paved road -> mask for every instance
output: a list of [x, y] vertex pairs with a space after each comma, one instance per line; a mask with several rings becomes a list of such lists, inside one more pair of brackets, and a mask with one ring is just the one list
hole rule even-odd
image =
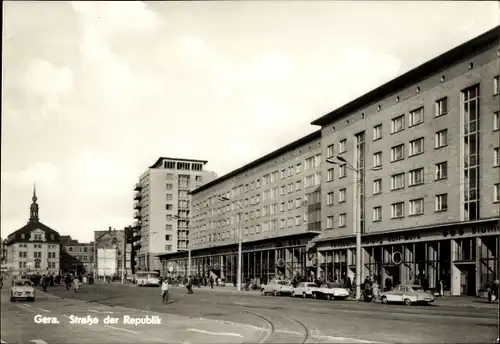
[[[95, 303], [90, 303], [82, 301], [77, 298], [66, 299], [38, 292], [35, 302], [28, 302], [22, 301], [10, 302], [10, 296], [8, 288], [3, 289], [1, 295], [1, 343], [38, 344], [73, 343], [185, 343], [231, 343], [258, 342], [265, 333], [251, 326], [241, 326], [205, 319], [195, 319], [190, 317], [171, 315], [145, 310], [116, 307]], [[152, 320], [156, 315], [162, 324], [123, 324], [125, 315], [131, 318], [143, 318], [147, 316]], [[100, 323], [91, 325], [73, 323], [77, 320], [71, 316], [83, 318], [97, 318]], [[107, 317], [118, 318], [118, 322], [105, 324], [104, 321]], [[38, 318], [45, 319], [46, 323], [35, 323]], [[156, 303], [159, 299], [159, 290], [155, 290]]]
[[[194, 295], [187, 295], [185, 289], [171, 289], [171, 300], [168, 305], [162, 305], [159, 301], [159, 288], [141, 288], [122, 285], [103, 285], [86, 286], [78, 295], [58, 287], [51, 288], [51, 293], [63, 297], [82, 300], [109, 306], [130, 308], [179, 316], [193, 317], [190, 321], [201, 318], [249, 325], [254, 326], [255, 335], [246, 334], [244, 342], [277, 343], [338, 343], [342, 342], [361, 343], [377, 342], [386, 343], [491, 343], [498, 335], [498, 326], [497, 309], [493, 308], [476, 309], [472, 308], [437, 306], [411, 306], [387, 305], [349, 301], [327, 301], [286, 297], [262, 296], [250, 293], [244, 294], [228, 293], [197, 289]], [[241, 327], [234, 324], [228, 332]]]

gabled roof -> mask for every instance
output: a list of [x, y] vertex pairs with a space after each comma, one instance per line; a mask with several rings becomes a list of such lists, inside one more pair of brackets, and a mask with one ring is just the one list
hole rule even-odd
[[440, 72], [441, 70], [485, 49], [494, 44], [500, 44], [500, 25], [454, 48], [436, 57], [413, 69], [367, 93], [348, 103], [313, 121], [311, 124], [315, 125], [324, 126], [328, 125], [335, 120], [339, 119], [366, 106], [389, 96], [398, 91], [421, 81], [430, 75]]
[[[35, 230], [39, 229], [45, 232], [46, 236], [46, 241], [40, 241], [40, 243], [49, 243], [60, 244], [60, 236], [58, 232], [54, 230], [40, 222], [31, 221], [21, 228], [10, 234], [6, 240], [6, 245], [11, 245], [17, 243], [21, 243], [36, 242], [30, 239], [30, 233]], [[51, 235], [54, 235], [52, 240]], [[24, 238], [22, 237], [24, 234]]]

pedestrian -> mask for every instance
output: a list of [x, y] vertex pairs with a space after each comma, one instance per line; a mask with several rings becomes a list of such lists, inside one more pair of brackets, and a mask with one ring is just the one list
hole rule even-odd
[[169, 287], [168, 280], [165, 278], [162, 283], [161, 286], [161, 292], [163, 304], [167, 304], [168, 303], [169, 293]]
[[212, 276], [211, 276], [209, 280], [210, 286], [212, 290], [214, 286], [214, 280]]
[[444, 286], [442, 278], [440, 280], [439, 278], [438, 287], [438, 299], [439, 297], [442, 298], [443, 300], [445, 299], [444, 292]]
[[47, 290], [47, 287], [48, 281], [46, 276], [44, 274], [41, 279], [41, 285], [42, 287], [44, 292], [48, 291]]
[[77, 276], [76, 275], [73, 281], [74, 292], [78, 292], [79, 288], [80, 282]]
[[192, 279], [190, 278], [188, 278], [186, 285], [186, 286], [188, 293], [188, 294], [192, 294], [194, 293], [192, 287]]
[[64, 280], [66, 288], [66, 290], [69, 290], [70, 288], [71, 280], [71, 276], [68, 274], [67, 274]]

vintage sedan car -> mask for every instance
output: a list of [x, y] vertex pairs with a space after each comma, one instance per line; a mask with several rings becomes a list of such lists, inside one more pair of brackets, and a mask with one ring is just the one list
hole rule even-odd
[[312, 294], [313, 290], [317, 290], [319, 288], [318, 287], [315, 283], [311, 282], [302, 282], [298, 284], [298, 285], [293, 291], [292, 295], [293, 297], [302, 296], [303, 298], [312, 297]]
[[432, 293], [423, 290], [421, 286], [417, 285], [412, 285], [399, 285], [393, 288], [391, 291], [383, 292], [379, 295], [383, 304], [392, 303], [403, 303], [407, 305], [410, 305], [414, 303], [428, 304], [435, 301], [435, 299]]
[[271, 294], [276, 296], [287, 295], [292, 295], [293, 291], [293, 287], [289, 281], [277, 280], [272, 280], [261, 288], [262, 295], [266, 295]]
[[13, 281], [12, 281], [10, 301], [14, 301], [18, 300], [23, 299], [30, 301], [35, 301], [35, 290], [32, 283], [26, 279], [18, 279]]
[[349, 291], [345, 288], [342, 287], [339, 283], [329, 282], [325, 282], [318, 288], [312, 291], [312, 296], [316, 299], [325, 299], [329, 300], [336, 299], [346, 299], [349, 295]]

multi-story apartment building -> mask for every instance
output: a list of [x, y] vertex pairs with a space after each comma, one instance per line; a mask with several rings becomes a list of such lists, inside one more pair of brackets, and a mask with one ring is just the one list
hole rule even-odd
[[[192, 192], [194, 216], [190, 234], [192, 257], [192, 275], [219, 277], [228, 281], [236, 282], [238, 232], [242, 239], [242, 278], [258, 278], [266, 280], [276, 276], [290, 277], [306, 274], [306, 243], [320, 231], [320, 223], [321, 199], [320, 194], [321, 172], [321, 152], [320, 131], [316, 131], [286, 146], [198, 188]], [[178, 257], [169, 268], [163, 267], [175, 275], [183, 275], [187, 273], [187, 262], [183, 253], [178, 253]], [[169, 255], [172, 260], [176, 255]]]
[[76, 275], [87, 274], [93, 275], [94, 259], [94, 243], [80, 243], [76, 240], [72, 239], [70, 235], [62, 235], [60, 238], [61, 251], [60, 258], [60, 268], [63, 273], [72, 273]]
[[19, 275], [28, 273], [51, 274], [59, 274], [60, 248], [60, 240], [59, 233], [45, 225], [39, 221], [39, 207], [37, 203], [36, 192], [34, 188], [30, 213], [30, 217], [27, 224], [9, 235], [5, 243], [7, 267], [13, 275]]
[[437, 57], [313, 122], [322, 128], [322, 151], [331, 162], [323, 165], [323, 173], [331, 176], [323, 181], [322, 233], [315, 239], [319, 253], [318, 274], [326, 276], [348, 276], [355, 274], [355, 233], [358, 228], [362, 234], [361, 276], [374, 276], [383, 283], [411, 282], [425, 276], [431, 288], [435, 288], [441, 279], [445, 288], [455, 295], [463, 294], [474, 295], [489, 281], [498, 277], [499, 165], [499, 122], [500, 26]]
[[[500, 30], [499, 26], [433, 59], [316, 120], [312, 124], [321, 127], [320, 134], [313, 134], [322, 147], [312, 155], [320, 155], [318, 175], [322, 175], [318, 208], [321, 219], [321, 231], [307, 245], [304, 252], [305, 268], [297, 272], [303, 276], [311, 273], [320, 278], [352, 278], [355, 274], [356, 249], [355, 234], [361, 232], [361, 278], [372, 276], [382, 283], [412, 283], [425, 279], [432, 290], [442, 281], [446, 290], [453, 295], [467, 294], [474, 295], [489, 281], [499, 278], [499, 257], [500, 109]], [[236, 241], [233, 234], [238, 225], [236, 213], [250, 214], [254, 206], [264, 213], [263, 177], [273, 171], [288, 171], [284, 160], [281, 167], [274, 167], [263, 159], [261, 168], [251, 164], [193, 191], [194, 213], [191, 259], [192, 274], [208, 271], [234, 280]], [[287, 262], [275, 247], [270, 254], [244, 254], [243, 275], [247, 277], [260, 277], [262, 270], [275, 272]], [[243, 236], [243, 250], [258, 252], [261, 248], [252, 246], [254, 239], [272, 245], [260, 227], [242, 222], [243, 229], [248, 226], [248, 234]], [[187, 273], [187, 253], [162, 256], [165, 266], [181, 275]], [[256, 207], [245, 192], [246, 185], [261, 179], [260, 205]], [[293, 237], [287, 228], [277, 230], [285, 239]], [[243, 195], [232, 189], [243, 184]], [[220, 202], [218, 196], [223, 196], [232, 201]], [[294, 276], [285, 268], [281, 275]], [[281, 198], [277, 203], [276, 209], [280, 215]], [[288, 227], [288, 218], [294, 216], [285, 216], [284, 226]], [[285, 199], [285, 215], [289, 200]]]
[[135, 244], [138, 270], [161, 270], [160, 262], [157, 255], [161, 254], [187, 250], [189, 239], [189, 219], [191, 207], [191, 198], [189, 192], [216, 178], [215, 172], [203, 170], [207, 161], [201, 160], [182, 159], [161, 157], [141, 175], [139, 183], [135, 184], [134, 207], [136, 211], [134, 215], [136, 220], [134, 227], [139, 230], [140, 238]]

